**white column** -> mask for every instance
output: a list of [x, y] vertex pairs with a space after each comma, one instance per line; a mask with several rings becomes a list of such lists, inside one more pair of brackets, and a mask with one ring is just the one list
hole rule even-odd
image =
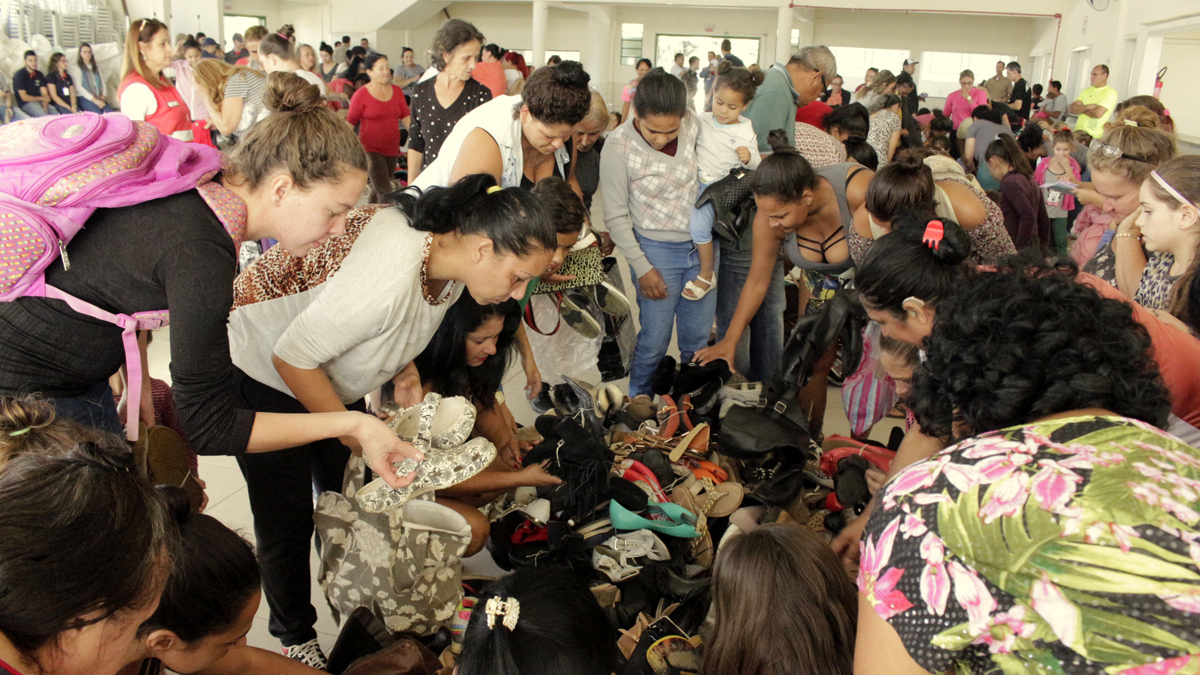
[[777, 28], [775, 56], [775, 61], [786, 64], [791, 56], [791, 32], [794, 22], [794, 16], [792, 8], [788, 5], [784, 5], [778, 8]]
[[611, 95], [612, 87], [612, 69], [616, 59], [613, 53], [614, 40], [614, 12], [611, 5], [603, 4], [592, 4], [588, 10], [588, 25], [589, 39], [586, 51], [582, 52], [581, 57], [585, 68], [591, 77], [591, 85], [604, 96], [607, 103]]
[[533, 0], [532, 35], [532, 63], [526, 64], [532, 67], [541, 67], [546, 63], [545, 51], [545, 41], [548, 19], [548, 6], [546, 0]]

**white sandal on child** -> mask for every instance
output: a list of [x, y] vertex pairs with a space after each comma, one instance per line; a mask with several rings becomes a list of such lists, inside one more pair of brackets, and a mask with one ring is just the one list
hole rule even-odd
[[[714, 289], [716, 284], [715, 273], [711, 273], [708, 279], [703, 278], [698, 276], [695, 280], [691, 280], [686, 283], [681, 295], [686, 299], [696, 301], [701, 300], [706, 294]], [[696, 281], [708, 284], [708, 287], [703, 289], [696, 285]]]

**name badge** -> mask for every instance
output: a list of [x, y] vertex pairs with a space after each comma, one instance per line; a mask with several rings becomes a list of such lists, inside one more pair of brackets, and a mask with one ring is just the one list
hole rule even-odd
[[168, 108], [178, 107], [181, 103], [177, 101], [170, 101], [166, 103]]

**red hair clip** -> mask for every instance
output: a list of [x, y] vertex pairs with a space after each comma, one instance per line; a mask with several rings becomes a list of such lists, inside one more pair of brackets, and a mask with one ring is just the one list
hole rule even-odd
[[928, 223], [924, 233], [922, 243], [935, 251], [939, 250], [940, 241], [944, 238], [944, 224], [939, 220], [933, 220]]

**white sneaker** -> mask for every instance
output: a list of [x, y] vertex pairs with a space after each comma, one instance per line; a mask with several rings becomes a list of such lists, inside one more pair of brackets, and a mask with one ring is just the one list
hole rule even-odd
[[309, 666], [324, 671], [327, 666], [327, 658], [320, 647], [317, 639], [315, 638], [302, 644], [289, 647], [283, 647], [281, 651], [284, 656]]

